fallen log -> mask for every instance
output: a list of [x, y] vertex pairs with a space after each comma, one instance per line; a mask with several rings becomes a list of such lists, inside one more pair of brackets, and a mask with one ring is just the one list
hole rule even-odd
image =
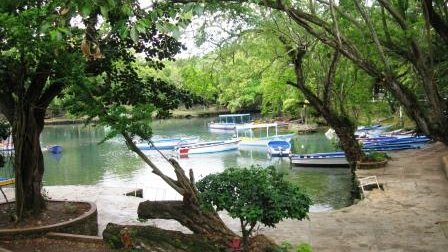
[[202, 251], [213, 252], [224, 251], [227, 249], [222, 245], [227, 243], [227, 242], [218, 237], [211, 237], [195, 234], [187, 234], [177, 231], [166, 230], [151, 226], [139, 226], [121, 225], [109, 223], [103, 233], [103, 238], [105, 242], [115, 249], [138, 249], [142, 251], [158, 251], [181, 252]]

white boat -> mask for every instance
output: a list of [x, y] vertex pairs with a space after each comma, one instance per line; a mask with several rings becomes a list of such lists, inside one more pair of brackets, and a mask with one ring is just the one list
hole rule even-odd
[[156, 150], [154, 149], [163, 150], [172, 150], [179, 146], [181, 146], [196, 143], [199, 141], [199, 137], [182, 137], [178, 138], [174, 138], [158, 139], [152, 141], [153, 144], [149, 143], [137, 143], [136, 146], [141, 150]]
[[331, 155], [327, 156], [313, 155], [308, 155], [304, 154], [306, 155], [290, 155], [290, 158], [291, 166], [306, 167], [313, 167], [328, 168], [349, 167], [349, 164], [344, 155]]
[[289, 155], [291, 152], [291, 145], [289, 142], [282, 139], [277, 139], [277, 138], [269, 141], [267, 145], [268, 151], [271, 157], [282, 157], [289, 156]]
[[228, 151], [232, 150], [236, 150], [240, 147], [238, 145], [240, 141], [239, 139], [230, 139], [232, 140], [214, 141], [204, 142], [200, 142], [192, 144], [184, 145], [176, 148], [175, 151], [181, 156], [187, 156], [193, 154], [199, 154], [214, 153]]
[[241, 124], [248, 123], [250, 120], [250, 114], [224, 114], [218, 116], [220, 121], [216, 122], [210, 122], [208, 125], [209, 128], [213, 130], [235, 130], [236, 126]]
[[[257, 124], [251, 123], [249, 124], [240, 125], [236, 127], [236, 137], [241, 139], [240, 146], [263, 147], [265, 148], [270, 140], [276, 139], [280, 139], [288, 142], [289, 143], [294, 135], [295, 134], [288, 134], [278, 135], [278, 123], [271, 123]], [[266, 133], [264, 134], [260, 132], [261, 137], [256, 137], [254, 131], [256, 129], [265, 129]], [[275, 132], [274, 134], [270, 134], [270, 128], [274, 128]], [[240, 134], [240, 130], [242, 133]]]

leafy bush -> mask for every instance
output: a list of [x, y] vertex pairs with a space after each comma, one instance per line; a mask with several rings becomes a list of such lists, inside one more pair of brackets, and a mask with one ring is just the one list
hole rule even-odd
[[312, 252], [312, 248], [309, 244], [305, 243], [301, 243], [297, 248], [297, 252]]
[[215, 207], [217, 211], [226, 210], [232, 218], [240, 218], [241, 224], [243, 248], [247, 248], [248, 238], [256, 225], [259, 222], [267, 226], [274, 227], [279, 222], [285, 218], [292, 218], [301, 220], [308, 217], [309, 207], [311, 204], [311, 199], [296, 186], [283, 179], [283, 175], [277, 172], [274, 167], [263, 168], [258, 166], [253, 166], [249, 168], [229, 168], [219, 174], [212, 174], [205, 177], [196, 184], [200, 193], [200, 199], [203, 207], [211, 209]]
[[391, 158], [389, 157], [391, 156], [386, 155], [388, 154], [384, 152], [377, 152], [373, 151], [366, 154], [362, 159], [362, 161], [371, 162], [378, 162], [383, 161]]

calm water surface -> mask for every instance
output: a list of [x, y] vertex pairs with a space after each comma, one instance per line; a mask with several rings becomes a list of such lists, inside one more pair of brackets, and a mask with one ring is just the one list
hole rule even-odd
[[[43, 145], [60, 144], [64, 149], [63, 153], [59, 155], [44, 153], [45, 165], [44, 185], [98, 185], [122, 187], [143, 188], [145, 198], [156, 200], [177, 199], [181, 198], [158, 177], [152, 174], [150, 168], [146, 165], [133, 153], [127, 149], [122, 139], [118, 137], [100, 145], [97, 143], [105, 137], [105, 128], [77, 125], [66, 125], [62, 126], [46, 126], [42, 134], [41, 141]], [[350, 179], [348, 169], [290, 168], [289, 158], [274, 158], [270, 159], [263, 148], [247, 148], [236, 151], [203, 155], [196, 155], [192, 157], [179, 159], [181, 165], [185, 170], [192, 169], [197, 180], [209, 174], [223, 171], [226, 167], [258, 165], [264, 166], [273, 165], [280, 171], [287, 173], [287, 178], [307, 191], [313, 199], [314, 203], [312, 211], [319, 211], [347, 206], [350, 202]], [[214, 119], [172, 119], [153, 122], [154, 139], [179, 136], [198, 136], [203, 140], [227, 139], [232, 137], [233, 133], [219, 132], [210, 132], [207, 127], [207, 122]], [[293, 141], [293, 148], [295, 153], [309, 153], [335, 150], [333, 144], [326, 139], [322, 132], [316, 134], [296, 136]], [[149, 150], [146, 154], [166, 173], [175, 176], [167, 162], [159, 153]], [[171, 151], [164, 151], [165, 156], [172, 156]]]

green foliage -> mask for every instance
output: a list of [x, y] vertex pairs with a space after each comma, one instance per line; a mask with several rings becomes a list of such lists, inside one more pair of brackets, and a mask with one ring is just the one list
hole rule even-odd
[[286, 252], [290, 251], [293, 247], [292, 244], [286, 241], [283, 241], [279, 246], [278, 250], [276, 251], [281, 252]]
[[306, 195], [296, 186], [284, 180], [283, 174], [278, 173], [274, 167], [263, 168], [261, 167], [253, 166], [249, 168], [229, 168], [219, 174], [212, 174], [207, 176], [198, 182], [197, 186], [200, 192], [200, 199], [204, 207], [209, 208], [215, 207], [217, 211], [226, 210], [231, 217], [240, 219], [242, 223], [243, 237], [252, 231], [253, 227], [259, 222], [267, 226], [274, 227], [279, 222], [285, 218], [303, 219], [307, 218], [311, 199]]
[[[29, 141], [28, 132], [41, 132], [45, 111], [55, 97], [68, 96], [62, 99], [71, 112], [79, 116], [86, 116], [90, 119], [99, 118], [101, 124], [111, 124], [114, 133], [128, 131], [146, 138], [152, 135], [148, 124], [153, 112], [162, 117], [169, 115], [169, 110], [175, 108], [181, 103], [189, 107], [195, 100], [189, 93], [153, 76], [140, 77], [135, 68], [136, 54], [145, 58], [147, 66], [159, 70], [163, 68], [165, 60], [174, 60], [173, 56], [181, 50], [182, 46], [174, 37], [181, 27], [185, 27], [189, 22], [190, 14], [178, 15], [182, 7], [174, 7], [161, 3], [145, 9], [137, 0], [122, 1], [114, 0], [85, 0], [11, 1], [0, 1], [0, 95], [0, 111], [16, 129], [27, 128], [26, 132], [14, 129], [16, 145], [25, 147], [18, 149], [39, 151], [38, 141]], [[29, 182], [18, 183], [16, 204], [21, 206], [17, 211], [30, 210], [38, 214], [43, 198], [39, 189], [44, 169], [41, 155], [37, 153], [19, 153], [20, 160], [17, 169], [21, 171], [17, 180]], [[28, 163], [36, 164], [30, 169]]]
[[297, 248], [297, 252], [311, 252], [313, 251], [311, 245], [310, 245], [306, 243], [302, 243], [300, 244], [299, 244]]
[[366, 154], [362, 159], [362, 161], [373, 162], [378, 162], [390, 159], [390, 157], [387, 153], [383, 152], [379, 152], [373, 151], [371, 152], [366, 153]]

